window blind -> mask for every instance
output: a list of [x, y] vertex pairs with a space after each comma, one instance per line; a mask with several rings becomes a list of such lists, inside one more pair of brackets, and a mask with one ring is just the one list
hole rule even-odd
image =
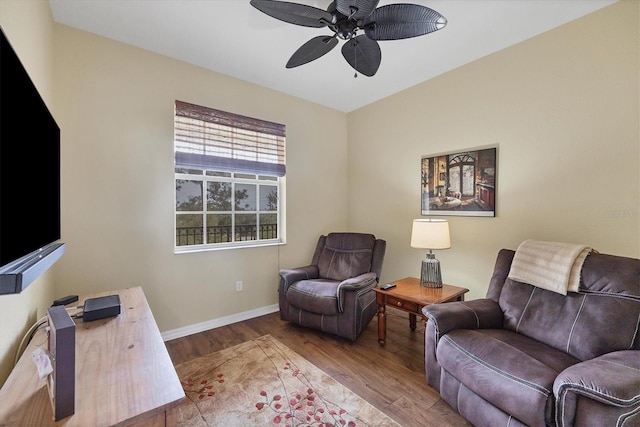
[[281, 177], [285, 175], [285, 129], [284, 125], [200, 106], [175, 100], [174, 136], [175, 140], [175, 159], [176, 167], [214, 170], [276, 176]]

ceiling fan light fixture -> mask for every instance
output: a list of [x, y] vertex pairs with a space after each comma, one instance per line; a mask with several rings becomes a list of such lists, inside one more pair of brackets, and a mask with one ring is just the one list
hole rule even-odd
[[[282, 21], [302, 26], [327, 27], [334, 32], [334, 36], [319, 36], [302, 45], [292, 56], [285, 67], [290, 68], [296, 67], [317, 59], [327, 53], [338, 43], [337, 38], [347, 41], [342, 49], [343, 56], [356, 71], [370, 77], [377, 72], [381, 59], [381, 52], [377, 41], [411, 38], [427, 34], [444, 28], [447, 24], [446, 18], [434, 10], [421, 5], [401, 3], [377, 7], [379, 0], [333, 0], [326, 10], [307, 5], [277, 0], [250, 0], [250, 4], [265, 14]], [[363, 30], [365, 34], [357, 35], [358, 30]]]

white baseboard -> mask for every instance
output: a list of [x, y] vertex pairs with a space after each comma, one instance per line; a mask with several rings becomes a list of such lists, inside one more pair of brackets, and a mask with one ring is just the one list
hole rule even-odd
[[213, 319], [203, 322], [175, 329], [162, 332], [161, 335], [164, 341], [168, 341], [219, 327], [224, 326], [275, 312], [279, 310], [278, 304], [267, 306], [227, 316], [221, 318]]

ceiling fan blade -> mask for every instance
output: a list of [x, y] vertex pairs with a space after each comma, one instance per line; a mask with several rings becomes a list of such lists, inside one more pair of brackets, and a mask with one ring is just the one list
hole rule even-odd
[[375, 9], [372, 14], [365, 19], [364, 26], [365, 34], [370, 38], [374, 40], [392, 40], [410, 38], [430, 33], [438, 30], [444, 27], [447, 22], [446, 18], [437, 12], [431, 9], [420, 5], [410, 4], [392, 4]]
[[347, 62], [357, 71], [362, 74], [371, 77], [377, 72], [381, 62], [381, 50], [377, 41], [371, 39], [364, 35], [360, 35], [350, 40], [346, 41], [342, 48], [342, 53]]
[[327, 53], [331, 50], [338, 44], [338, 40], [334, 37], [330, 36], [317, 36], [307, 42], [303, 45], [294, 53], [286, 64], [286, 68], [293, 68], [307, 63], [319, 58]]
[[365, 18], [371, 14], [377, 6], [380, 0], [335, 0], [336, 9], [342, 14], [353, 19], [360, 20]]
[[332, 23], [333, 19], [333, 15], [325, 10], [306, 5], [288, 2], [273, 0], [251, 0], [250, 4], [262, 12], [272, 17], [288, 23], [302, 26], [319, 28], [327, 26], [328, 23]]

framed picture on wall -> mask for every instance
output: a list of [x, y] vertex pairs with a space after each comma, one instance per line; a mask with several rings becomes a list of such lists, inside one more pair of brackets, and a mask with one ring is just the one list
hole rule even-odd
[[497, 147], [477, 149], [471, 149], [463, 151], [424, 156], [421, 159], [421, 215], [447, 215], [496, 217]]

